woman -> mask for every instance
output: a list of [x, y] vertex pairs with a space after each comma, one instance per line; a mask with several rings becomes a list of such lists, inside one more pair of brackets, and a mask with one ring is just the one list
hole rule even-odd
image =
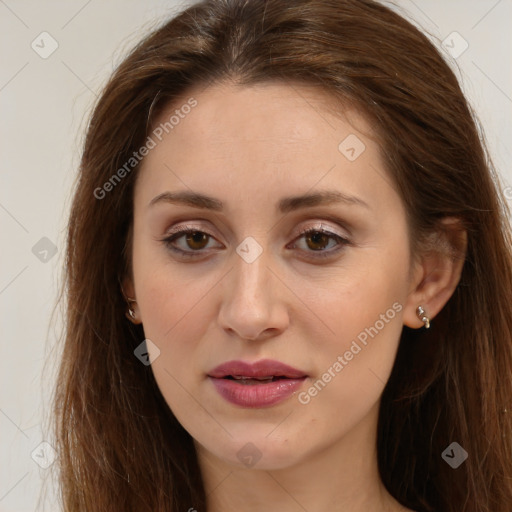
[[512, 434], [510, 408], [512, 385], [511, 239], [505, 204], [469, 108], [452, 71], [426, 37], [392, 10], [370, 0], [215, 0], [194, 4], [146, 38], [116, 70], [101, 96], [90, 121], [69, 224], [67, 259], [67, 334], [54, 403], [62, 495], [65, 511], [225, 511], [296, 510], [484, 512], [509, 510], [512, 499]]

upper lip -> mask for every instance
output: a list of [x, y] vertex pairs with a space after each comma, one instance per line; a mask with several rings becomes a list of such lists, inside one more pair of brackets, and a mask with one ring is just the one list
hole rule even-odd
[[292, 367], [288, 365], [275, 360], [264, 359], [252, 363], [236, 360], [225, 362], [216, 367], [207, 374], [211, 377], [220, 378], [231, 376], [241, 376], [251, 378], [278, 377], [276, 376], [291, 378], [302, 378], [307, 376], [305, 372]]

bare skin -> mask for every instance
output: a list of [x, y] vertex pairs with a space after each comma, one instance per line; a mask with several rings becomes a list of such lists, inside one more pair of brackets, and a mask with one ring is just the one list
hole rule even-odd
[[[353, 109], [336, 116], [318, 89], [278, 84], [243, 87], [227, 84], [192, 90], [163, 114], [156, 124], [163, 122], [192, 95], [198, 103], [145, 157], [136, 186], [134, 201], [133, 280], [126, 278], [125, 293], [136, 298], [135, 323], [143, 323], [145, 336], [155, 344], [149, 347], [154, 375], [168, 405], [195, 442], [208, 499], [208, 512], [301, 511], [406, 511], [383, 486], [377, 468], [376, 434], [380, 397], [391, 372], [403, 326], [423, 328], [415, 310], [420, 303], [433, 321], [453, 292], [460, 277], [462, 262], [442, 255], [412, 257], [404, 205], [383, 165], [380, 150], [365, 119]], [[253, 362], [264, 358], [275, 359], [304, 371], [308, 377], [299, 391], [275, 406], [251, 409], [228, 403], [216, 390], [206, 373], [222, 362], [235, 359]], [[314, 205], [281, 214], [275, 207], [282, 198], [329, 190], [353, 197], [343, 202]], [[223, 201], [223, 211], [213, 211], [161, 200], [150, 206], [152, 199], [167, 191], [194, 191]], [[186, 226], [206, 234], [205, 239], [180, 236], [171, 245], [196, 256], [186, 257], [172, 251], [163, 241], [176, 226]], [[256, 241], [262, 253], [250, 264], [235, 251], [248, 236]], [[372, 325], [377, 332], [356, 350], [354, 345]], [[309, 391], [318, 379], [329, 380], [319, 392]], [[305, 229], [329, 231], [324, 237], [300, 233]], [[249, 465], [240, 454], [248, 452], [256, 462]], [[333, 368], [342, 356], [342, 371]]]

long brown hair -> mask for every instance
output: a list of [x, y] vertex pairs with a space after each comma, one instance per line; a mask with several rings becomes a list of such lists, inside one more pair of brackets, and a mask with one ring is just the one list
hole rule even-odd
[[[143, 40], [115, 71], [97, 103], [89, 123], [68, 228], [65, 290], [67, 294], [65, 343], [55, 392], [54, 412], [62, 502], [65, 511], [206, 511], [206, 498], [192, 438], [177, 421], [161, 395], [149, 366], [144, 366], [132, 353], [145, 337], [142, 326], [127, 321], [120, 283], [131, 267], [131, 227], [133, 212], [133, 191], [139, 165], [126, 169], [126, 163], [148, 138], [154, 116], [193, 86], [230, 80], [243, 86], [270, 81], [316, 85], [338, 102], [359, 107], [376, 128], [388, 171], [405, 204], [414, 248], [445, 216], [458, 217], [468, 234], [467, 252], [459, 285], [429, 330], [403, 329], [395, 366], [383, 393], [378, 428], [378, 460], [381, 477], [389, 492], [402, 504], [420, 512], [506, 512], [512, 503], [512, 243], [507, 208], [473, 115], [450, 68], [424, 34], [394, 11], [372, 0], [205, 0], [186, 9]], [[442, 452], [454, 441], [468, 452], [468, 459], [455, 470], [442, 459]], [[123, 178], [103, 187], [124, 166]]]

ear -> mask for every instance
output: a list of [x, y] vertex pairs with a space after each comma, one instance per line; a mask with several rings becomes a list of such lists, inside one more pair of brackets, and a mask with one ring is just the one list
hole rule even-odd
[[134, 287], [132, 278], [127, 275], [128, 276], [125, 276], [122, 282], [122, 291], [125, 298], [125, 299], [130, 298], [136, 299]]
[[[136, 297], [134, 288], [133, 281], [129, 276], [125, 276], [122, 283], [121, 291], [127, 304], [126, 307], [126, 316], [132, 323], [137, 325], [142, 323], [140, 316], [140, 312], [136, 301]], [[134, 318], [128, 313], [129, 309], [131, 309], [135, 316]], [[130, 300], [127, 299], [134, 299]]]
[[417, 307], [421, 305], [425, 311], [426, 316], [431, 320], [437, 315], [449, 300], [459, 283], [465, 259], [467, 247], [467, 232], [463, 227], [460, 219], [452, 217], [442, 219], [440, 228], [428, 238], [427, 243], [422, 243], [422, 248], [414, 263], [408, 298], [406, 302], [403, 320], [405, 325], [412, 328], [420, 328], [424, 326], [423, 322], [416, 314]]

